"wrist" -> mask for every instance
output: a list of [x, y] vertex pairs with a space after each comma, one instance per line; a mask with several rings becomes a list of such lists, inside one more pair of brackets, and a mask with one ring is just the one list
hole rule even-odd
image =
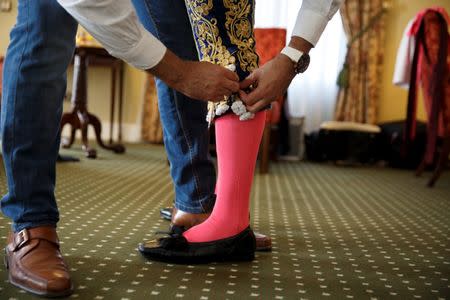
[[311, 43], [304, 39], [300, 37], [296, 36], [292, 36], [288, 46], [298, 50], [304, 53], [309, 53], [313, 46]]
[[187, 74], [186, 74], [189, 69], [187, 65], [189, 63], [181, 59], [169, 50], [167, 50], [164, 56], [160, 62], [153, 68], [146, 70], [150, 73], [164, 81], [167, 85], [173, 88], [178, 90], [182, 89], [182, 86], [185, 78], [187, 78]]
[[177, 70], [173, 72], [173, 75], [171, 79], [171, 86], [175, 89], [179, 91], [185, 91], [184, 87], [186, 82], [186, 79], [189, 78], [189, 72], [190, 68], [189, 66], [190, 62], [180, 59], [179, 60], [176, 64], [178, 66], [174, 69]]
[[294, 67], [295, 73], [297, 74], [305, 72], [308, 67], [310, 62], [310, 58], [308, 53], [303, 52], [295, 48], [288, 46], [286, 46], [280, 53], [288, 57], [291, 61]]
[[291, 59], [292, 58], [290, 58], [284, 54], [280, 53], [277, 58], [281, 63], [284, 67], [283, 69], [287, 71], [285, 71], [287, 77], [292, 81], [295, 77], [297, 75], [295, 69], [295, 65]]

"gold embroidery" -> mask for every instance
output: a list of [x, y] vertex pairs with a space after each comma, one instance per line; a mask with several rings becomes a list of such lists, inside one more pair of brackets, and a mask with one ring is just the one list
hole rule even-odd
[[226, 9], [227, 7], [225, 28], [227, 29], [227, 33], [232, 43], [238, 46], [239, 51], [236, 54], [240, 63], [241, 70], [251, 72], [258, 67], [258, 57], [255, 48], [255, 42], [253, 34], [253, 24], [250, 24], [249, 15], [254, 13], [252, 12], [254, 5], [253, 0], [223, 0]]
[[235, 63], [235, 59], [224, 45], [221, 37], [220, 36], [219, 29], [217, 25], [217, 19], [213, 17], [210, 21], [206, 17], [210, 12], [213, 7], [213, 0], [186, 0], [186, 4], [189, 9], [189, 15], [194, 33], [196, 36], [196, 43], [199, 54], [201, 54], [202, 61], [206, 61], [224, 66]]
[[[231, 64], [236, 64], [236, 59], [223, 44], [223, 41], [220, 35], [217, 18], [212, 18], [208, 21], [207, 17], [213, 8], [213, 0], [185, 0], [196, 42], [197, 50], [202, 60], [220, 65], [225, 67]], [[240, 68], [244, 71], [251, 72], [258, 67], [258, 57], [256, 53], [253, 32], [253, 26], [249, 19], [249, 15], [253, 14], [254, 0], [223, 0], [224, 6], [228, 10], [225, 14], [226, 21], [225, 26], [228, 36], [231, 42], [239, 48], [236, 54]], [[219, 105], [228, 101], [215, 102], [217, 103], [210, 102], [208, 108], [210, 117], [214, 118], [214, 112]]]

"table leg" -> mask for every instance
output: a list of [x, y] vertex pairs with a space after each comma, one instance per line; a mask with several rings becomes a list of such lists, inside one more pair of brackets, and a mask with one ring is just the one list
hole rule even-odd
[[115, 64], [112, 68], [111, 77], [111, 98], [110, 117], [110, 123], [109, 144], [113, 144], [113, 128], [115, 112], [116, 89], [116, 68]]
[[[94, 128], [96, 139], [100, 147], [110, 150], [116, 153], [121, 153], [125, 152], [124, 146], [120, 144], [112, 144], [112, 138], [110, 141], [110, 145], [105, 145], [101, 138], [101, 123], [97, 117], [87, 111], [87, 76], [88, 54], [83, 50], [75, 55], [74, 70], [73, 90], [71, 102], [72, 102], [72, 111], [69, 113], [64, 113], [61, 122], [61, 130], [67, 124], [71, 124], [71, 135], [69, 139], [62, 142], [63, 147], [68, 148], [73, 144], [76, 130], [80, 129], [82, 134], [82, 147], [85, 153], [88, 158], [96, 158], [97, 156], [96, 150], [89, 146], [88, 139], [88, 126], [92, 125]], [[114, 70], [112, 85], [112, 95], [115, 100], [115, 78], [116, 74]], [[111, 125], [113, 122], [113, 116], [111, 119]], [[112, 109], [112, 113], [114, 116], [114, 109]], [[112, 127], [111, 129], [111, 138], [112, 136]], [[114, 107], [114, 102], [112, 104]]]
[[75, 138], [75, 134], [77, 129], [80, 128], [78, 117], [74, 114], [70, 113], [65, 113], [62, 118], [61, 125], [61, 131], [66, 124], [70, 124], [71, 126], [71, 134], [69, 138], [70, 139], [63, 139], [61, 142], [63, 148], [69, 148], [73, 145]]
[[89, 119], [89, 124], [91, 124], [94, 128], [97, 142], [99, 146], [105, 149], [113, 151], [115, 153], [124, 153], [125, 151], [125, 147], [121, 144], [112, 144], [108, 145], [104, 144], [101, 138], [101, 132], [102, 128], [100, 120], [95, 116], [91, 114], [88, 113]]
[[122, 141], [122, 122], [123, 102], [123, 85], [124, 69], [123, 64], [121, 61], [119, 64], [119, 94], [118, 113], [118, 142], [121, 143]]
[[97, 154], [96, 150], [89, 146], [88, 135], [88, 126], [90, 123], [89, 113], [86, 112], [78, 113], [78, 117], [80, 121], [82, 137], [82, 147], [85, 152], [86, 157], [89, 158], [96, 158]]

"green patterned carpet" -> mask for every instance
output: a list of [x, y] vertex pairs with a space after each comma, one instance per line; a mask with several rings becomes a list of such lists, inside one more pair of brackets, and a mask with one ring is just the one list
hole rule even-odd
[[[163, 149], [158, 146], [136, 145], [128, 147], [126, 155], [115, 155], [100, 150], [98, 160], [86, 160], [79, 149], [64, 152], [81, 157], [81, 163], [59, 164], [57, 192], [62, 220], [59, 225], [63, 252], [70, 266], [76, 290], [72, 298], [87, 299], [336, 299], [450, 299], [450, 172], [445, 173], [434, 189], [425, 188], [427, 177], [415, 178], [410, 171], [375, 168], [346, 168], [323, 164], [299, 163], [282, 163], [272, 164], [270, 175], [255, 177], [252, 211], [254, 229], [270, 235], [273, 240], [274, 248], [272, 253], [258, 253], [256, 260], [250, 263], [228, 264], [224, 263], [199, 266], [183, 266], [145, 261], [136, 250], [136, 245], [144, 239], [152, 239], [155, 231], [167, 229], [168, 223], [159, 218], [159, 208], [172, 203], [173, 193]], [[0, 275], [0, 299], [30, 299], [34, 297], [9, 285], [4, 267]], [[0, 242], [4, 244], [9, 225], [8, 220], [0, 216]], [[3, 169], [0, 174], [0, 192], [5, 193], [5, 177]]]

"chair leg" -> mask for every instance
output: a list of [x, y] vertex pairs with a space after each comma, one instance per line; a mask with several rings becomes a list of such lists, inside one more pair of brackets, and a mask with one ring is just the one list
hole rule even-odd
[[85, 153], [85, 156], [88, 158], [94, 159], [97, 157], [97, 153], [95, 149], [89, 146], [88, 133], [89, 117], [87, 112], [83, 112], [78, 115], [80, 119], [81, 128], [82, 144], [82, 148]]
[[262, 136], [261, 151], [260, 170], [260, 174], [264, 174], [268, 173], [269, 163], [270, 142], [271, 126], [270, 124], [266, 124], [264, 129], [263, 138]]
[[428, 187], [433, 187], [436, 182], [439, 178], [446, 167], [448, 162], [448, 158], [450, 153], [450, 137], [446, 137], [444, 140], [442, 148], [437, 164], [435, 171], [433, 173], [432, 177], [428, 183]]
[[420, 177], [425, 170], [425, 169], [427, 165], [425, 158], [423, 158], [422, 161], [416, 171], [415, 175], [418, 177]]

